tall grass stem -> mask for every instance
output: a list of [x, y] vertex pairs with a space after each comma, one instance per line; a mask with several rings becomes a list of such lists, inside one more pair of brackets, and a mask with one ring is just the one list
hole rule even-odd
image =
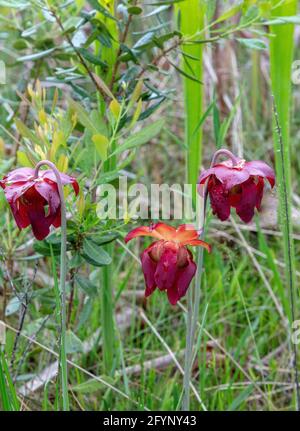
[[[290, 127], [291, 85], [291, 74], [294, 46], [294, 25], [289, 24], [271, 26], [270, 31], [273, 37], [270, 40], [270, 60], [272, 91], [274, 99], [273, 107], [274, 115], [274, 132], [273, 137], [276, 168], [276, 176], [279, 193], [279, 217], [280, 225], [284, 240], [283, 242], [285, 266], [285, 278], [290, 297], [290, 309], [286, 311], [291, 325], [295, 318], [295, 302], [296, 294], [295, 271], [295, 255], [294, 246], [292, 238], [293, 234], [293, 227], [291, 217], [292, 199]], [[295, 0], [280, 2], [272, 0], [273, 8], [272, 13], [274, 17], [294, 16], [297, 12], [297, 1]], [[295, 384], [296, 406], [298, 411], [300, 407], [300, 402], [297, 363], [297, 349], [295, 345], [291, 347], [293, 354], [293, 358], [295, 373]]]
[[[297, 297], [296, 293], [296, 289], [293, 271], [293, 254], [294, 256], [292, 233], [290, 229], [291, 225], [288, 194], [289, 195], [287, 188], [284, 156], [284, 152], [281, 128], [279, 122], [278, 113], [275, 102], [273, 104], [274, 115], [276, 127], [276, 131], [278, 136], [278, 141], [280, 149], [282, 176], [283, 183], [280, 186], [281, 204], [285, 219], [285, 231], [286, 237], [284, 238], [287, 250], [286, 268], [288, 285], [290, 294], [291, 314], [291, 321], [294, 322], [296, 318], [295, 305]], [[296, 343], [292, 342], [294, 375], [295, 382], [296, 402], [296, 407], [299, 412], [300, 406], [300, 396], [299, 379], [297, 355], [297, 347]]]
[[54, 172], [56, 179], [61, 205], [61, 245], [60, 268], [60, 282], [59, 286], [60, 292], [61, 317], [60, 340], [60, 360], [59, 362], [61, 378], [62, 389], [63, 411], [69, 411], [68, 382], [68, 374], [66, 350], [66, 281], [67, 269], [66, 254], [67, 250], [66, 243], [67, 239], [66, 226], [66, 208], [62, 183], [59, 172], [54, 163], [47, 160], [43, 160], [38, 163], [35, 168], [35, 178], [37, 178], [40, 167], [46, 165]]
[[[198, 176], [202, 161], [202, 127], [198, 126], [203, 114], [203, 104], [204, 92], [202, 83], [203, 75], [203, 48], [201, 44], [196, 44], [182, 47], [182, 68], [186, 75], [183, 79], [185, 110], [185, 140], [187, 149], [186, 156], [186, 178], [188, 183], [193, 185], [192, 194], [192, 202], [196, 207], [196, 185]], [[183, 390], [184, 392], [182, 405], [182, 409], [186, 411], [190, 409], [190, 386], [194, 339], [193, 320], [198, 318], [199, 308], [194, 301], [200, 301], [200, 286], [197, 285], [193, 288], [189, 289], [187, 298], [188, 302], [186, 341]], [[179, 2], [175, 10], [178, 12], [181, 32], [184, 36], [192, 36], [204, 28], [205, 10], [205, 2], [201, 0], [190, 0], [183, 2]], [[188, 76], [192, 74], [195, 80], [191, 80]], [[194, 295], [194, 290], [198, 291], [199, 295]], [[190, 62], [191, 57], [197, 60]], [[197, 311], [197, 316], [193, 315]]]

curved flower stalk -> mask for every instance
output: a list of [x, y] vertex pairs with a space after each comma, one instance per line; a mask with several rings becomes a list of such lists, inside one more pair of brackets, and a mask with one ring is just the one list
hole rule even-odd
[[[60, 172], [53, 163], [47, 160], [43, 160], [36, 165], [35, 169], [27, 168], [20, 168], [13, 171], [6, 175], [0, 182], [17, 224], [20, 229], [25, 228], [31, 225], [35, 237], [39, 240], [43, 240], [49, 233], [51, 224], [55, 227], [61, 226], [61, 250], [60, 273], [61, 320], [60, 351], [60, 368], [62, 387], [63, 410], [69, 410], [67, 365], [66, 350], [66, 292], [65, 288], [67, 267], [66, 269], [66, 208], [63, 189], [64, 185], [70, 184], [73, 186], [76, 196], [80, 190], [76, 179]], [[40, 171], [40, 169], [43, 165], [47, 165], [51, 170]]]
[[[275, 182], [275, 174], [272, 168], [268, 166], [265, 162], [259, 160], [247, 162], [246, 160], [235, 157], [229, 150], [221, 149], [215, 153], [212, 162], [211, 167], [200, 174], [198, 181], [198, 191], [203, 197], [203, 185], [207, 180], [207, 191], [210, 197], [211, 206], [213, 211], [222, 222], [229, 218], [231, 207], [235, 208], [238, 215], [244, 223], [249, 223], [253, 219], [255, 207], [259, 211], [261, 207], [261, 203], [264, 191], [264, 180], [267, 179], [273, 189]], [[230, 158], [225, 161], [216, 163], [216, 158], [221, 155], [224, 155]]]
[[196, 272], [197, 266], [193, 259], [193, 254], [187, 249], [187, 245], [204, 247], [208, 252], [212, 251], [210, 245], [203, 241], [198, 239], [198, 233], [191, 225], [180, 225], [177, 229], [163, 223], [158, 223], [149, 227], [145, 226], [135, 228], [125, 238], [126, 243], [132, 239], [141, 236], [149, 236], [157, 239], [149, 247], [145, 249], [141, 255], [141, 261], [146, 285], [145, 296], [147, 297], [153, 293], [156, 288], [167, 293], [169, 302], [174, 305], [185, 295], [192, 280]]

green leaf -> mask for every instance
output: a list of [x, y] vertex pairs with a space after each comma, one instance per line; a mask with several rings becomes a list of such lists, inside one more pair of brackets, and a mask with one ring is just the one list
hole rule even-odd
[[242, 6], [243, 5], [237, 5], [239, 6], [235, 6], [228, 10], [224, 12], [224, 14], [219, 17], [214, 23], [215, 24], [222, 22], [230, 18], [235, 15], [241, 10]]
[[137, 6], [131, 6], [127, 8], [128, 13], [132, 15], [140, 15], [143, 11], [143, 9], [141, 7]]
[[165, 97], [161, 97], [158, 101], [158, 102], [153, 104], [148, 108], [141, 113], [138, 119], [138, 121], [144, 120], [153, 114], [159, 107], [164, 101], [167, 98]]
[[91, 240], [87, 239], [85, 239], [83, 245], [83, 251], [82, 255], [87, 262], [95, 266], [105, 266], [110, 264], [112, 260], [110, 256], [108, 254], [102, 247], [97, 245], [96, 243]]
[[213, 18], [215, 14], [217, 4], [217, 0], [209, 0], [207, 1], [206, 2], [206, 13], [207, 21], [210, 23]]
[[26, 167], [32, 166], [32, 164], [26, 153], [22, 151], [17, 151], [17, 160], [19, 165]]
[[107, 68], [107, 64], [100, 59], [100, 57], [93, 55], [88, 49], [84, 48], [77, 48], [78, 51], [84, 58], [86, 60], [93, 64], [98, 65], [106, 69]]
[[101, 174], [98, 178], [97, 183], [97, 185], [102, 184], [108, 183], [116, 179], [120, 176], [120, 174], [119, 170], [114, 170], [116, 171], [110, 171], [106, 173]]
[[56, 48], [50, 48], [50, 49], [36, 53], [20, 57], [16, 60], [19, 62], [33, 61], [36, 60], [49, 56], [49, 54], [50, 54], [56, 50]]
[[160, 132], [163, 127], [165, 123], [165, 119], [160, 119], [152, 124], [145, 127], [137, 133], [131, 136], [120, 146], [113, 152], [110, 156], [121, 153], [127, 150], [135, 148], [144, 144], [148, 142], [156, 136]]
[[[98, 380], [94, 379], [91, 378], [82, 383], [79, 384], [72, 387], [72, 390], [84, 394], [92, 393], [98, 390], [103, 388], [103, 383], [99, 382]], [[113, 380], [108, 378], [106, 375], [105, 380], [105, 381], [110, 382], [108, 383], [114, 384]]]
[[227, 411], [235, 411], [250, 395], [253, 391], [254, 387], [254, 384], [251, 384], [239, 394], [233, 401], [228, 408]]
[[0, 396], [2, 403], [2, 410], [7, 411], [20, 411], [20, 405], [14, 384], [10, 374], [8, 363], [7, 363], [3, 349], [1, 347], [0, 352]]
[[293, 24], [300, 24], [300, 15], [297, 15], [293, 16], [285, 16], [279, 17], [266, 21], [263, 22], [264, 25], [274, 25]]
[[102, 245], [107, 244], [113, 241], [117, 238], [118, 238], [119, 234], [116, 232], [111, 232], [104, 235], [96, 236], [93, 237], [93, 242], [94, 242], [98, 245]]
[[60, 240], [56, 243], [51, 243], [51, 246], [49, 242], [45, 240], [42, 241], [36, 241], [33, 246], [33, 247], [35, 251], [43, 256], [47, 256], [47, 257], [51, 256], [51, 247], [52, 247], [54, 257], [60, 255]]
[[210, 104], [205, 112], [201, 118], [199, 122], [196, 126], [194, 131], [193, 132], [193, 136], [197, 133], [200, 128], [203, 124], [210, 113], [212, 111], [215, 104], [215, 100], [213, 100]]
[[192, 81], [196, 82], [200, 84], [203, 84], [203, 82], [201, 81], [193, 75], [192, 75], [188, 73], [182, 69], [180, 69], [177, 65], [170, 61], [169, 62], [175, 69], [176, 70], [182, 75]]
[[98, 85], [105, 94], [112, 99], [114, 99], [114, 95], [112, 93], [109, 88], [100, 76], [94, 73], [92, 73], [94, 80], [96, 81]]
[[18, 130], [21, 135], [22, 136], [28, 139], [33, 143], [38, 144], [36, 145], [40, 146], [40, 142], [39, 140], [33, 132], [20, 120], [16, 118], [14, 121]]
[[69, 262], [69, 268], [72, 269], [78, 268], [84, 263], [83, 260], [82, 256], [78, 253], [76, 252], [72, 257]]
[[137, 41], [133, 47], [133, 49], [140, 49], [148, 47], [152, 44], [153, 44], [153, 38], [155, 37], [155, 33], [153, 32], [148, 32]]
[[91, 5], [94, 8], [101, 13], [106, 17], [111, 19], [115, 21], [117, 21], [115, 17], [109, 13], [109, 11], [104, 7], [100, 4], [98, 0], [88, 0], [88, 1]]
[[255, 21], [260, 17], [260, 12], [259, 8], [255, 5], [252, 5], [242, 16], [240, 22], [240, 26], [244, 26], [249, 25]]
[[87, 300], [84, 304], [80, 314], [78, 323], [76, 329], [78, 330], [87, 322], [91, 315], [94, 305], [94, 298], [88, 297], [87, 296]]
[[155, 36], [153, 40], [154, 44], [160, 48], [162, 49], [163, 48], [163, 44], [176, 36], [181, 37], [182, 35], [181, 33], [177, 31], [173, 31], [160, 36]]
[[153, 10], [147, 14], [144, 14], [143, 17], [144, 19], [158, 14], [168, 9], [169, 9], [170, 6], [168, 5], [164, 5], [160, 6]]
[[28, 48], [28, 46], [27, 42], [23, 39], [18, 39], [13, 43], [13, 47], [18, 50], [22, 50]]
[[69, 98], [69, 102], [70, 106], [77, 115], [79, 123], [81, 124], [87, 129], [94, 134], [100, 133], [103, 134], [103, 130], [105, 130], [105, 125], [102, 118], [98, 113], [94, 111], [90, 114], [77, 102]]
[[96, 134], [92, 136], [92, 140], [99, 155], [101, 157], [102, 161], [105, 161], [107, 158], [107, 153], [109, 142], [106, 136], [105, 136], [101, 134]]
[[185, 1], [186, 0], [162, 0], [158, 2], [157, 1], [155, 2], [151, 2], [147, 4], [153, 6], [167, 5], [171, 5]]
[[237, 38], [236, 40], [240, 43], [248, 48], [252, 49], [261, 50], [266, 49], [267, 47], [266, 43], [260, 39], [250, 38], [252, 39], [244, 38]]
[[67, 354], [78, 353], [78, 352], [81, 353], [83, 352], [83, 346], [82, 342], [71, 330], [67, 330], [66, 333], [66, 352]]
[[21, 305], [21, 303], [18, 297], [13, 297], [8, 303], [5, 310], [5, 315], [6, 317], [12, 315], [18, 311]]
[[97, 286], [96, 286], [87, 278], [83, 277], [79, 275], [75, 275], [75, 280], [79, 287], [89, 296], [97, 296]]
[[22, 1], [14, 0], [0, 0], [0, 6], [11, 8], [15, 8], [19, 9], [23, 8], [28, 7], [31, 5], [29, 4], [31, 3]]

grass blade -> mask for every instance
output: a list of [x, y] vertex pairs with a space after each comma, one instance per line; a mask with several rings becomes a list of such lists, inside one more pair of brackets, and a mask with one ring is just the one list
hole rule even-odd
[[[274, 115], [275, 119], [274, 144], [276, 167], [277, 183], [279, 191], [279, 213], [281, 228], [283, 234], [284, 242], [285, 273], [287, 286], [290, 292], [291, 310], [289, 314], [290, 324], [295, 320], [295, 302], [296, 296], [295, 273], [295, 255], [293, 241], [292, 237], [293, 233], [293, 228], [291, 220], [291, 200], [292, 188], [291, 184], [290, 137], [290, 110], [291, 88], [291, 71], [293, 55], [294, 43], [293, 37], [294, 33], [294, 26], [289, 24], [271, 26], [271, 32], [275, 37], [271, 38], [270, 47], [271, 75], [272, 83], [272, 89], [274, 97]], [[295, 15], [297, 11], [297, 0], [285, 1], [278, 7], [273, 10], [274, 15], [278, 17]], [[300, 399], [297, 369], [297, 352], [296, 345], [294, 345], [294, 359], [297, 409], [299, 410]], [[277, 0], [273, 0], [273, 5], [278, 4]]]
[[[187, 148], [187, 179], [190, 184], [196, 184], [202, 160], [202, 129], [198, 125], [203, 113], [203, 104], [204, 88], [201, 83], [203, 80], [203, 64], [202, 60], [203, 44], [194, 44], [183, 47], [183, 52], [186, 56], [190, 56], [199, 60], [189, 63], [183, 59], [181, 69], [184, 73], [183, 79], [185, 107], [185, 137]], [[205, 9], [203, 1], [196, 0], [182, 1], [176, 6], [180, 17], [180, 30], [184, 36], [191, 36], [204, 28], [204, 15]], [[191, 72], [192, 67], [193, 75]]]
[[5, 358], [4, 351], [0, 347], [0, 398], [2, 402], [2, 407], [4, 411], [19, 411], [20, 407], [16, 392], [10, 375], [7, 363]]
[[[204, 92], [202, 83], [203, 73], [203, 49], [202, 44], [183, 46], [183, 53], [182, 70], [184, 89], [185, 113], [185, 138], [187, 150], [186, 161], [186, 178], [188, 183], [192, 185], [192, 200], [195, 205], [196, 199], [196, 187], [198, 175], [202, 161], [202, 128], [198, 126], [203, 114], [203, 104]], [[188, 292], [188, 305], [187, 322], [186, 345], [184, 373], [184, 394], [182, 407], [185, 411], [190, 409], [190, 385], [194, 338], [194, 322], [198, 320], [200, 296], [200, 279], [198, 284], [196, 280], [195, 292], [195, 297], [192, 288]], [[180, 30], [184, 36], [191, 36], [203, 29], [204, 25], [205, 11], [205, 5], [203, 1], [195, 0], [190, 0], [179, 3], [177, 7], [180, 20]], [[188, 57], [192, 57], [198, 60], [193, 62], [193, 67], [187, 60]], [[197, 269], [200, 271], [200, 264]], [[191, 80], [191, 72], [193, 76]]]

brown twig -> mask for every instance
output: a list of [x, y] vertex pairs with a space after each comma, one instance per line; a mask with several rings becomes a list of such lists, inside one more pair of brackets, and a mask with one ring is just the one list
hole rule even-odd
[[[109, 87], [111, 91], [114, 85], [116, 76], [120, 62], [119, 58], [121, 54], [122, 51], [120, 46], [117, 53], [117, 57], [112, 73], [111, 81]], [[130, 25], [132, 21], [132, 15], [129, 15], [129, 17], [126, 23], [126, 25], [124, 31], [120, 40], [120, 44], [125, 43], [128, 33]], [[133, 6], [138, 2], [135, 0], [132, 5]]]
[[15, 357], [20, 337], [23, 327], [29, 303], [32, 295], [28, 296], [28, 288], [32, 286], [35, 280], [35, 278], [37, 270], [37, 265], [36, 263], [34, 270], [31, 282], [30, 281], [30, 286], [26, 283], [27, 284], [24, 296], [22, 297], [22, 301], [20, 314], [19, 321], [18, 331], [15, 338], [12, 352], [11, 357], [10, 366], [13, 367], [14, 365]]
[[[151, 64], [152, 66], [156, 66], [163, 57], [164, 57], [170, 52], [175, 49], [183, 42], [181, 38], [179, 38], [175, 43], [168, 48], [162, 51], [162, 53], [157, 56], [152, 60]], [[140, 72], [137, 77], [137, 79], [140, 79], [147, 69], [147, 66], [142, 66], [142, 70]]]
[[51, 9], [50, 12], [52, 14], [61, 30], [63, 31], [66, 38], [68, 42], [71, 46], [76, 54], [80, 61], [80, 62], [87, 72], [89, 76], [96, 88], [99, 93], [105, 98], [105, 94], [102, 89], [97, 80], [92, 72], [81, 54], [75, 46], [72, 41], [72, 40], [69, 35], [65, 31], [64, 27], [59, 17], [53, 9]]

